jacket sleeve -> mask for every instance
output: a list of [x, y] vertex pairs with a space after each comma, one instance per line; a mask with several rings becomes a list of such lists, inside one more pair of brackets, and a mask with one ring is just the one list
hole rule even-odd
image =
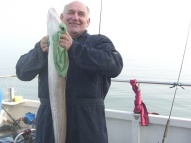
[[29, 81], [33, 79], [43, 70], [46, 65], [47, 67], [47, 60], [48, 54], [43, 52], [42, 51], [40, 47], [40, 42], [39, 42], [35, 45], [34, 49], [30, 50], [27, 54], [22, 55], [19, 59], [16, 65], [16, 74], [19, 79], [25, 81]]
[[72, 47], [70, 48], [69, 53], [69, 60], [71, 60], [75, 62], [79, 67], [90, 72], [97, 73], [103, 76], [108, 77], [113, 77], [111, 78], [118, 76], [122, 70], [123, 66], [123, 62], [122, 58], [120, 54], [115, 48], [111, 40], [105, 36], [103, 35], [99, 35], [95, 36], [95, 35], [86, 40], [89, 42], [83, 44], [73, 41]]

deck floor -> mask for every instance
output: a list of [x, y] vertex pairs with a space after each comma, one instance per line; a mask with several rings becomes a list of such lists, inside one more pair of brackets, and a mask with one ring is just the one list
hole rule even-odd
[[0, 127], [0, 140], [1, 138], [10, 137], [12, 134], [11, 127], [9, 126], [4, 126]]

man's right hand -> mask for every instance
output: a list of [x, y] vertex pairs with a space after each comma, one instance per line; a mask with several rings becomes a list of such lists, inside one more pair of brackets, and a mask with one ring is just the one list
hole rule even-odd
[[48, 52], [49, 48], [49, 46], [47, 40], [50, 38], [48, 36], [45, 36], [41, 39], [40, 44], [41, 50], [44, 52]]

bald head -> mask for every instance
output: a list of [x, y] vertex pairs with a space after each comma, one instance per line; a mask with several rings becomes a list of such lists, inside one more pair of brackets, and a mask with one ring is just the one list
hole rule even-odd
[[63, 13], [65, 14], [70, 6], [71, 5], [80, 5], [84, 7], [85, 7], [88, 17], [90, 16], [90, 11], [89, 7], [80, 1], [75, 1], [71, 2], [65, 5], [64, 8]]

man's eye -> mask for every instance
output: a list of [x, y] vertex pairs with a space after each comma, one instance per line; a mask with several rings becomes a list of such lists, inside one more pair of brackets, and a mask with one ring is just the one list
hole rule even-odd
[[70, 15], [75, 13], [72, 11], [71, 11], [67, 13], [70, 14]]
[[79, 16], [84, 16], [86, 14], [82, 13], [79, 13]]

